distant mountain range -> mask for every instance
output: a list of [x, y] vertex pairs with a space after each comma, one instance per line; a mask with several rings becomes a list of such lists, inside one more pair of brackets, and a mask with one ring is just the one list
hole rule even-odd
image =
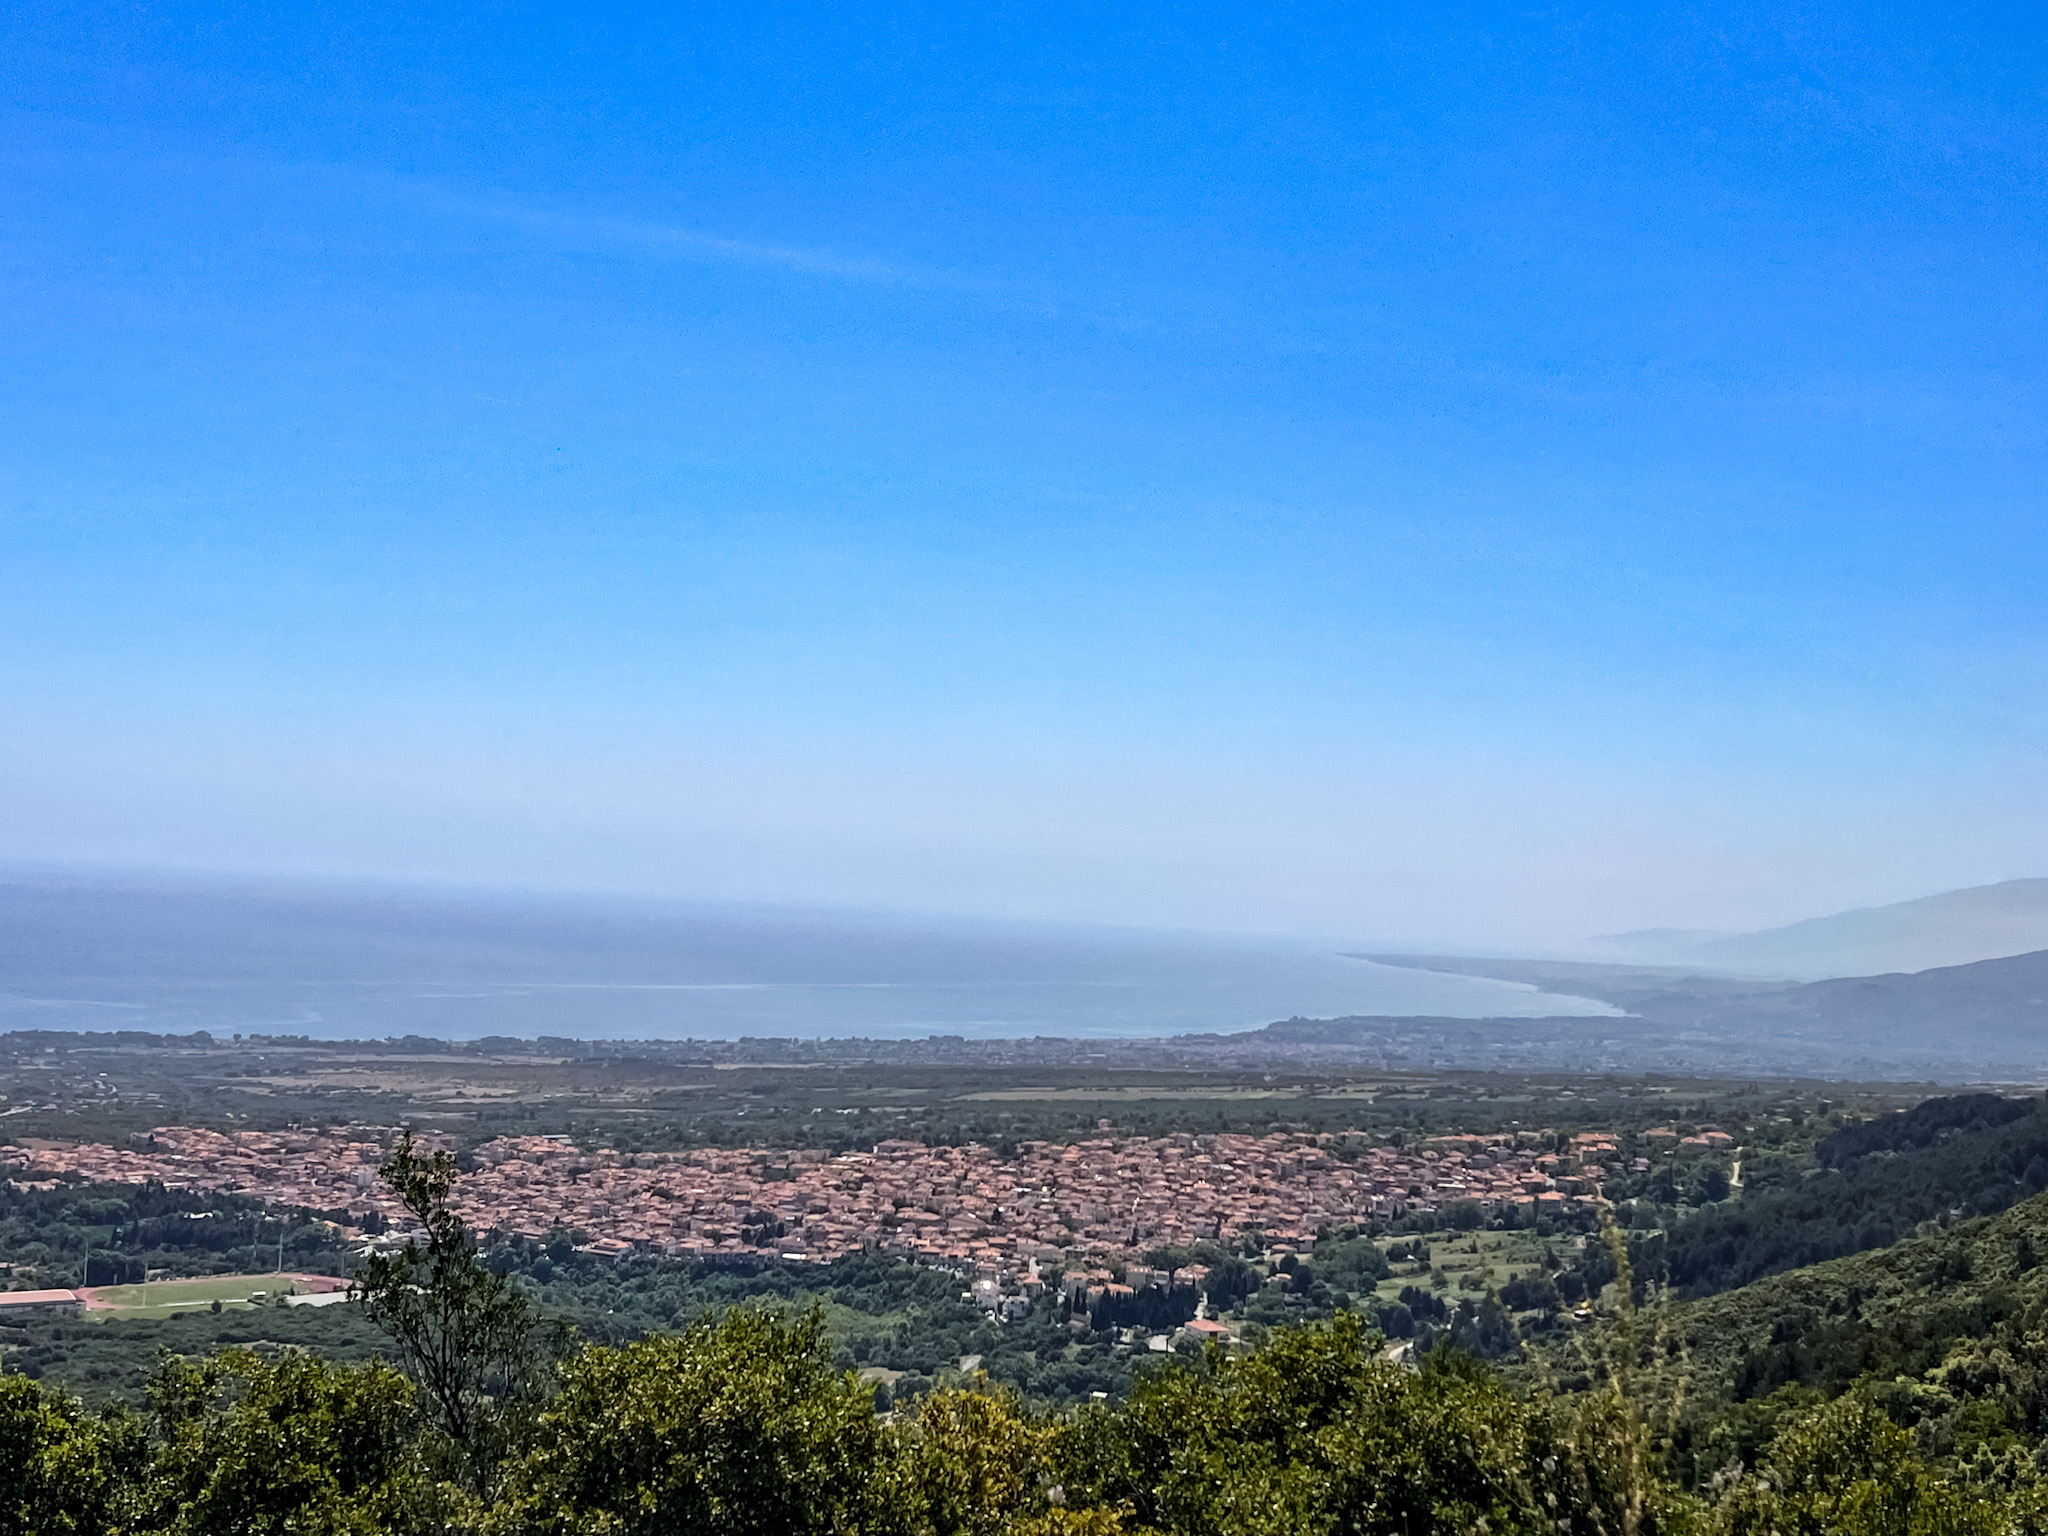
[[1734, 934], [1658, 928], [1605, 936], [1593, 941], [1595, 948], [1634, 964], [1794, 980], [1864, 976], [1956, 966], [2048, 949], [2048, 879], [2031, 878], [1963, 889], [1884, 906], [1858, 909], [1752, 933]]
[[1384, 964], [1520, 983], [1546, 994], [1598, 999], [1675, 1041], [1713, 1044], [1727, 1063], [1799, 1062], [1801, 1071], [1833, 1056], [1833, 1070], [2048, 1077], [2048, 879], [2021, 879], [1828, 916], [1745, 935], [1658, 928], [1595, 941], [1625, 963], [1376, 953], [1366, 957]]
[[2035, 952], [1925, 970], [1794, 983], [1694, 974], [1674, 969], [1470, 957], [1374, 955], [1383, 964], [1525, 983], [1546, 992], [1600, 999], [1649, 1024], [1724, 1041], [1733, 1055], [1770, 1054], [1771, 1049], [1839, 1050], [1846, 1059], [1875, 1053], [1890, 1062], [1968, 1062], [2033, 1075], [2048, 1073], [2048, 948]]

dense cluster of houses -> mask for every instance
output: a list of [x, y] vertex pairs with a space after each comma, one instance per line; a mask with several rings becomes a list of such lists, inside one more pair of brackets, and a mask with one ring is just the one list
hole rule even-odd
[[[1364, 1139], [1277, 1133], [1027, 1142], [1006, 1158], [988, 1147], [890, 1141], [853, 1153], [755, 1149], [636, 1154], [581, 1149], [558, 1137], [505, 1137], [477, 1147], [458, 1195], [476, 1229], [539, 1241], [571, 1233], [586, 1251], [613, 1257], [636, 1251], [704, 1257], [776, 1254], [823, 1260], [871, 1249], [1008, 1276], [1083, 1257], [1122, 1261], [1156, 1248], [1260, 1233], [1275, 1244], [1307, 1244], [1321, 1228], [1433, 1212], [1451, 1204], [1558, 1206], [1597, 1199], [1600, 1173], [1619, 1156], [1614, 1138], [1596, 1133], [1574, 1137], [1560, 1153], [1546, 1136], [1447, 1136], [1406, 1148]], [[405, 1215], [377, 1177], [393, 1133], [363, 1126], [283, 1133], [223, 1132], [185, 1126], [160, 1128], [124, 1147], [94, 1144], [0, 1148], [0, 1171], [26, 1185], [78, 1178], [245, 1193], [279, 1205], [333, 1213], [349, 1227], [405, 1227]]]

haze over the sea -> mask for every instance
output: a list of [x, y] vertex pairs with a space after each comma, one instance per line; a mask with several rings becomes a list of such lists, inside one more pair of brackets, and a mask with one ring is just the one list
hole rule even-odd
[[585, 898], [488, 895], [353, 885], [61, 878], [18, 872], [0, 881], [0, 1028], [75, 1028], [379, 1038], [395, 1034], [729, 1039], [744, 1036], [1149, 1036], [1247, 1029], [1290, 1016], [1415, 1015], [1478, 1017], [1614, 1013], [1606, 1004], [1545, 994], [1509, 983], [1379, 966], [1298, 941], [1045, 924], [943, 921], [891, 914]]

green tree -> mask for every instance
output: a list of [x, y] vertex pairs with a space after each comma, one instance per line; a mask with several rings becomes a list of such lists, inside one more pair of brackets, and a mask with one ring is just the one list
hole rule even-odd
[[414, 1388], [401, 1374], [379, 1363], [348, 1368], [293, 1351], [274, 1361], [240, 1349], [193, 1364], [167, 1356], [150, 1388], [156, 1447], [145, 1528], [178, 1536], [291, 1536], [392, 1536], [427, 1529], [434, 1490], [420, 1469], [416, 1448], [419, 1419]]
[[1033, 1423], [1024, 1415], [1014, 1394], [949, 1388], [922, 1397], [915, 1415], [898, 1433], [901, 1500], [915, 1536], [1005, 1536], [1052, 1514], [1045, 1452], [1058, 1431], [1053, 1423]]
[[1477, 1363], [1439, 1355], [1417, 1375], [1386, 1361], [1356, 1315], [1343, 1314], [1327, 1323], [1276, 1332], [1269, 1347], [1246, 1360], [1231, 1360], [1213, 1347], [1194, 1368], [1170, 1366], [1145, 1377], [1122, 1409], [1085, 1411], [1059, 1447], [1069, 1504], [1131, 1508], [1135, 1522], [1189, 1536], [1418, 1536], [1551, 1530], [1528, 1473], [1536, 1454], [1534, 1419]]
[[487, 1489], [494, 1469], [514, 1445], [552, 1384], [553, 1364], [567, 1345], [566, 1327], [543, 1319], [513, 1280], [484, 1266], [451, 1199], [457, 1174], [453, 1157], [445, 1150], [423, 1157], [407, 1130], [379, 1174], [420, 1227], [425, 1241], [411, 1240], [392, 1254], [370, 1256], [358, 1271], [351, 1293], [396, 1345], [402, 1367], [419, 1386], [426, 1415], [457, 1452], [457, 1472], [472, 1488]]
[[1971, 1497], [1934, 1475], [1916, 1453], [1911, 1434], [1895, 1425], [1861, 1393], [1851, 1393], [1803, 1416], [1778, 1434], [1755, 1474], [1738, 1479], [1716, 1507], [1716, 1536], [1999, 1536], [2008, 1526], [1998, 1506]]
[[655, 1337], [618, 1348], [588, 1346], [564, 1363], [558, 1395], [539, 1417], [530, 1450], [508, 1469], [503, 1498], [490, 1524], [498, 1532], [649, 1536], [702, 1531], [731, 1536], [852, 1536], [900, 1528], [905, 1514], [872, 1393], [849, 1372], [835, 1372], [817, 1311], [790, 1321], [749, 1309], [736, 1309], [676, 1336]]
[[125, 1419], [92, 1419], [73, 1401], [21, 1375], [0, 1376], [0, 1536], [92, 1536], [115, 1529], [123, 1483], [123, 1450], [133, 1450], [132, 1426]]

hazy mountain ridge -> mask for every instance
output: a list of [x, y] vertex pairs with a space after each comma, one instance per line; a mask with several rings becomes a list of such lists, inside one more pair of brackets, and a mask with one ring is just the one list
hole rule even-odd
[[1657, 929], [1605, 936], [1592, 942], [1636, 963], [1799, 980], [1923, 971], [2048, 949], [2048, 878], [2027, 878], [1951, 891], [1882, 906], [1856, 909], [1750, 933], [1733, 934]]
[[1938, 1060], [1944, 1051], [1979, 1062], [1999, 1061], [2019, 1070], [2048, 1070], [2048, 948], [2037, 952], [1921, 971], [1786, 984], [1633, 967], [1466, 957], [1375, 955], [1378, 962], [1514, 981], [1611, 1002], [1646, 1023], [1714, 1035], [1733, 1047], [1756, 1048], [1772, 1041], [1811, 1048], [1832, 1040], [1848, 1051], [1910, 1051], [1917, 1059]]

